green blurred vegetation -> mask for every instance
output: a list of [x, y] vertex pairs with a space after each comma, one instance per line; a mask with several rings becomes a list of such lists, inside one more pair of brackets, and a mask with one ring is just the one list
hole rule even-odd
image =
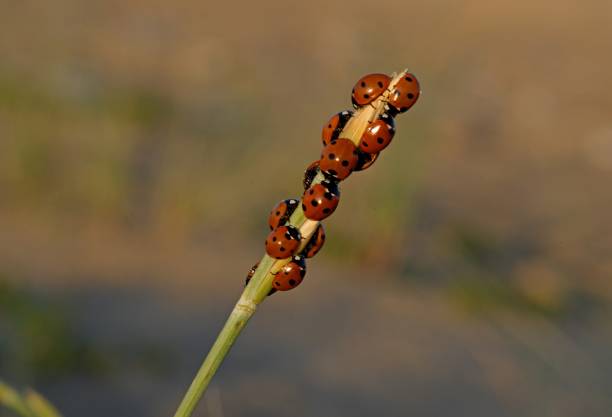
[[28, 390], [22, 395], [8, 385], [0, 381], [0, 405], [5, 407], [11, 410], [21, 417], [62, 417], [57, 410], [49, 401], [37, 392], [32, 390]]
[[0, 325], [2, 329], [0, 341], [0, 357], [4, 358], [0, 364], [0, 372], [4, 375], [21, 375], [28, 378], [29, 382], [53, 380], [63, 375], [68, 375], [77, 371], [85, 374], [96, 375], [102, 374], [109, 369], [108, 359], [93, 345], [75, 332], [68, 312], [56, 305], [51, 305], [42, 297], [33, 295], [18, 288], [2, 277], [0, 281]]

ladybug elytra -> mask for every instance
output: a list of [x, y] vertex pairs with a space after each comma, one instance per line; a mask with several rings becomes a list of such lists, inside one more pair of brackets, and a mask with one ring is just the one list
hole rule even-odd
[[304, 257], [309, 258], [313, 257], [320, 251], [323, 246], [325, 242], [326, 237], [323, 225], [320, 223], [315, 231], [311, 237], [308, 243], [304, 249], [301, 253]]
[[265, 242], [266, 251], [269, 256], [278, 259], [284, 259], [293, 256], [297, 251], [299, 247], [301, 239], [301, 235], [298, 229], [290, 224], [285, 226], [280, 226], [270, 232]]
[[378, 153], [367, 153], [362, 151], [358, 148], [358, 161], [354, 171], [360, 171], [364, 170], [368, 168], [375, 162], [379, 155]]
[[298, 286], [302, 281], [306, 272], [306, 266], [304, 257], [298, 255], [293, 257], [290, 262], [289, 262], [278, 271], [275, 276], [272, 283], [274, 289], [280, 291], [288, 291]]
[[339, 188], [336, 182], [329, 180], [325, 180], [320, 183], [314, 185], [304, 192], [302, 199], [302, 207], [304, 214], [308, 219], [320, 221], [326, 218], [332, 214], [338, 206], [340, 194]]
[[368, 153], [377, 153], [383, 150], [390, 144], [395, 132], [395, 126], [394, 119], [387, 114], [383, 114], [377, 119], [369, 123], [360, 140], [359, 145], [359, 149]]
[[396, 113], [401, 113], [405, 112], [415, 104], [420, 95], [420, 86], [418, 81], [414, 75], [407, 72], [397, 83], [394, 87], [393, 92], [389, 95], [388, 102], [389, 108]]
[[297, 207], [299, 202], [295, 199], [287, 199], [279, 202], [271, 211], [268, 219], [268, 223], [270, 230], [274, 229], [285, 224], [288, 220]]
[[352, 102], [355, 107], [360, 107], [372, 102], [382, 94], [388, 87], [392, 79], [386, 74], [373, 73], [375, 74], [368, 74], [357, 81], [352, 91]]
[[304, 190], [308, 189], [311, 186], [312, 182], [316, 176], [319, 171], [319, 164], [320, 160], [316, 160], [309, 165], [304, 172], [303, 183]]
[[322, 130], [322, 141], [324, 147], [330, 142], [335, 139], [337, 139], [342, 130], [348, 121], [352, 116], [354, 112], [346, 110], [348, 111], [343, 111], [332, 116], [328, 122], [324, 126]]
[[342, 138], [332, 141], [323, 149], [320, 162], [319, 167], [324, 173], [337, 179], [342, 180], [348, 177], [356, 165], [358, 159], [356, 146], [351, 140]]

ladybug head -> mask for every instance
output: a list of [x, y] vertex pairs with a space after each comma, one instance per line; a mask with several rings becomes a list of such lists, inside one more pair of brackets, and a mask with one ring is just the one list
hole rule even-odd
[[301, 240], [301, 234], [299, 230], [294, 226], [290, 225], [288, 225], [285, 233], [285, 237], [288, 239]]

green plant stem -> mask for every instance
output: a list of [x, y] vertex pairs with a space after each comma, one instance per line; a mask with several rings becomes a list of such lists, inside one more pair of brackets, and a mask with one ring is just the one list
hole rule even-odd
[[206, 389], [209, 383], [212, 378], [238, 336], [254, 312], [255, 309], [240, 307], [240, 301], [233, 310], [203, 363], [176, 412], [174, 417], [183, 417], [190, 416]]

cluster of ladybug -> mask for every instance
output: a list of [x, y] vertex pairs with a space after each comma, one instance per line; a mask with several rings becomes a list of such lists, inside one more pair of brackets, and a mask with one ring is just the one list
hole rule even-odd
[[[324, 126], [322, 132], [322, 142], [324, 147], [320, 158], [309, 165], [304, 174], [304, 193], [301, 200], [301, 206], [306, 218], [317, 221], [321, 221], [331, 215], [338, 205], [340, 193], [338, 184], [354, 171], [364, 170], [373, 164], [379, 153], [389, 145], [393, 138], [395, 131], [394, 116], [411, 108], [418, 99], [420, 92], [419, 83], [412, 74], [404, 73], [401, 79], [396, 82], [387, 96], [383, 113], [374, 120], [370, 121], [357, 146], [349, 139], [339, 137], [344, 128], [353, 115], [352, 111], [347, 110], [334, 115]], [[292, 258], [275, 276], [270, 294], [279, 291], [286, 291], [296, 287], [302, 282], [306, 271], [305, 259], [312, 257], [321, 249], [325, 241], [325, 234], [323, 225], [319, 223], [316, 230], [306, 246], [299, 253], [302, 237], [298, 228], [288, 223], [290, 217], [299, 204], [297, 199], [287, 199], [278, 203], [270, 213], [268, 224], [271, 231], [265, 242], [266, 254], [276, 259]], [[388, 89], [392, 80], [387, 74], [369, 74], [358, 80], [352, 91], [352, 104], [357, 109], [370, 105]], [[326, 178], [318, 184], [312, 184], [314, 179], [320, 171]], [[246, 280], [247, 285], [255, 272], [257, 264], [250, 270]]]

